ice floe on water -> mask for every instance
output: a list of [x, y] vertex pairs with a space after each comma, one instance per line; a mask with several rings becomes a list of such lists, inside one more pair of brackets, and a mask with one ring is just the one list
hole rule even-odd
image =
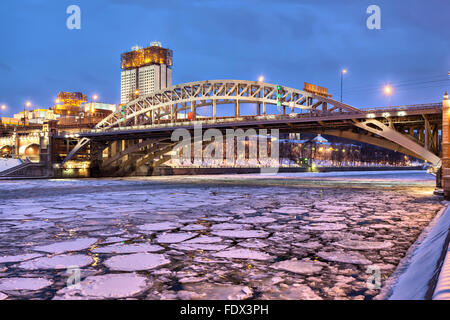
[[165, 231], [172, 230], [176, 229], [180, 227], [180, 224], [176, 223], [168, 222], [162, 222], [158, 223], [151, 223], [139, 226], [139, 229], [145, 231]]
[[268, 217], [247, 217], [249, 218], [245, 218], [236, 220], [235, 221], [239, 223], [258, 224], [263, 224], [272, 223], [276, 221], [276, 219]]
[[37, 278], [15, 277], [8, 278], [0, 278], [0, 290], [3, 291], [29, 290], [39, 290], [52, 285], [53, 282], [47, 279], [41, 278]]
[[212, 234], [220, 237], [231, 238], [266, 238], [269, 234], [268, 232], [257, 230], [222, 230], [224, 231], [219, 231], [211, 232]]
[[247, 227], [247, 228], [249, 227], [243, 224], [231, 223], [221, 223], [219, 224], [215, 224], [210, 228], [213, 230], [227, 230], [242, 229]]
[[209, 217], [205, 218], [205, 220], [213, 222], [224, 222], [229, 221], [233, 219], [232, 217]]
[[334, 243], [334, 245], [343, 248], [357, 250], [377, 250], [389, 248], [393, 246], [393, 243], [389, 241], [377, 242], [372, 241], [368, 241], [354, 240], [347, 239]]
[[305, 217], [305, 221], [306, 220], [317, 222], [339, 222], [344, 221], [347, 219], [343, 216], [326, 215], [318, 214], [314, 215], [310, 214], [309, 217]]
[[318, 254], [316, 255], [325, 260], [336, 262], [355, 264], [361, 264], [365, 265], [367, 264], [371, 264], [371, 261], [366, 258], [361, 254], [357, 252], [332, 251], [328, 252], [322, 251], [317, 253]]
[[33, 250], [43, 252], [51, 253], [55, 253], [55, 254], [73, 251], [78, 251], [83, 250], [88, 248], [97, 242], [97, 239], [91, 238], [80, 238], [78, 239], [72, 240], [55, 243], [47, 245], [34, 247]]
[[311, 274], [319, 273], [322, 269], [324, 264], [319, 262], [307, 261], [300, 261], [296, 259], [287, 260], [278, 262], [270, 266], [270, 267], [274, 269], [287, 271], [295, 273], [312, 275]]
[[124, 230], [118, 229], [114, 229], [110, 230], [103, 230], [100, 232], [94, 232], [93, 234], [94, 236], [107, 237], [111, 237], [116, 236], [116, 237], [124, 234], [125, 232]]
[[278, 287], [273, 290], [269, 290], [262, 295], [261, 299], [264, 300], [322, 300], [322, 298], [313, 291], [309, 286], [302, 284], [295, 284], [291, 286], [286, 286]]
[[161, 254], [145, 253], [136, 253], [134, 254], [122, 255], [118, 255], [107, 259], [104, 263], [110, 270], [117, 271], [133, 271], [150, 270], [170, 263], [170, 260]]
[[98, 299], [125, 298], [137, 295], [143, 291], [148, 287], [149, 283], [148, 279], [146, 277], [133, 273], [117, 273], [115, 274], [110, 274], [94, 276], [89, 276], [79, 283], [79, 287], [74, 286], [66, 287], [60, 290], [56, 293], [55, 300], [68, 299], [72, 300], [77, 299]]
[[198, 234], [194, 233], [187, 232], [183, 233], [165, 233], [161, 234], [156, 237], [156, 242], [161, 243], [168, 243], [166, 244], [174, 243], [178, 243], [192, 238], [196, 236]]
[[311, 249], [316, 250], [321, 248], [322, 246], [322, 244], [320, 242], [316, 241], [312, 242], [305, 242], [303, 243], [299, 242], [293, 243], [294, 246], [307, 249]]
[[24, 230], [32, 230], [43, 229], [47, 228], [52, 227], [55, 225], [53, 222], [43, 221], [28, 221], [14, 226], [14, 228]]
[[185, 231], [197, 231], [204, 230], [208, 229], [204, 226], [197, 224], [190, 224], [192, 225], [188, 225], [181, 228], [180, 230]]
[[221, 242], [224, 240], [220, 237], [209, 236], [203, 235], [201, 235], [199, 236], [184, 242], [187, 244], [196, 243], [194, 244], [200, 243], [198, 244], [205, 243], [216, 243]]
[[322, 231], [341, 230], [347, 228], [347, 226], [346, 224], [336, 223], [316, 223], [308, 225], [302, 227], [302, 229], [306, 230], [315, 231]]
[[31, 270], [42, 269], [66, 269], [73, 266], [84, 267], [93, 263], [93, 260], [90, 256], [81, 254], [63, 254], [65, 255], [60, 255], [48, 257], [41, 257], [31, 260], [20, 263], [17, 267], [23, 269]]
[[9, 256], [0, 256], [0, 264], [2, 263], [19, 262], [28, 260], [36, 258], [42, 256], [42, 254], [32, 253], [28, 254], [19, 255]]
[[99, 247], [93, 250], [92, 251], [92, 252], [97, 253], [127, 253], [150, 252], [156, 252], [160, 251], [165, 249], [164, 248], [160, 246], [146, 243], [137, 243], [135, 244], [119, 244], [111, 245], [103, 247]]
[[264, 248], [270, 245], [266, 242], [261, 241], [257, 240], [245, 240], [247, 241], [243, 241], [239, 242], [239, 246], [247, 248]]
[[109, 237], [105, 238], [102, 242], [102, 244], [110, 244], [119, 242], [123, 242], [127, 240], [128, 240], [128, 239], [120, 237]]
[[179, 291], [174, 298], [185, 300], [242, 300], [250, 298], [253, 294], [253, 290], [247, 286], [237, 285], [221, 285], [206, 283], [200, 284], [189, 284], [185, 285], [183, 290]]
[[198, 243], [189, 243], [191, 244], [184, 242], [186, 243], [174, 244], [170, 246], [173, 248], [179, 250], [188, 251], [199, 250], [212, 251], [216, 251], [223, 250], [229, 247], [229, 245], [223, 244], [218, 244]]
[[271, 212], [277, 213], [299, 215], [304, 214], [309, 212], [310, 211], [302, 208], [294, 207], [280, 207], [282, 208], [274, 209]]
[[259, 251], [247, 249], [238, 249], [235, 248], [227, 250], [216, 253], [213, 254], [214, 257], [226, 258], [239, 259], [262, 260], [269, 260], [273, 258], [271, 255]]

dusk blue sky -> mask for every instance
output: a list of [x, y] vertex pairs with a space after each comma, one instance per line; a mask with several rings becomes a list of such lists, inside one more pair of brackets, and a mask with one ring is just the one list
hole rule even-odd
[[[385, 106], [388, 102], [382, 91], [383, 84], [390, 83], [394, 86], [392, 105], [424, 103], [441, 101], [444, 91], [450, 89], [449, 73], [450, 66], [450, 0], [393, 0], [385, 1], [369, 0], [157, 0], [93, 0], [89, 1], [41, 0], [1, 0], [0, 7], [1, 50], [0, 55], [0, 102], [8, 106], [8, 114], [22, 110], [25, 101], [32, 101], [34, 107], [50, 107], [59, 91], [80, 91], [90, 96], [96, 92], [103, 102], [118, 103], [120, 99], [120, 54], [135, 45], [146, 46], [152, 41], [157, 40], [174, 51], [173, 84], [202, 80], [223, 79], [257, 80], [259, 75], [264, 75], [266, 82], [302, 89], [304, 81], [328, 87], [335, 98], [339, 100], [340, 70], [345, 67], [349, 71], [344, 79], [344, 102], [356, 107]], [[75, 3], [81, 7], [81, 30], [67, 30], [66, 25], [66, 7]], [[368, 30], [366, 26], [367, 7], [372, 4], [381, 6], [381, 30]]]

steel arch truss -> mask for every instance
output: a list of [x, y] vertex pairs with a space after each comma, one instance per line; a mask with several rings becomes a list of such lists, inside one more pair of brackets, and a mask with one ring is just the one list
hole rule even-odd
[[[173, 123], [189, 120], [196, 120], [197, 108], [208, 106], [212, 107], [212, 118], [216, 121], [216, 106], [223, 104], [235, 104], [235, 118], [240, 117], [239, 106], [242, 103], [258, 104], [255, 116], [269, 115], [266, 105], [279, 105], [276, 112], [270, 115], [278, 115], [297, 112], [308, 113], [312, 115], [330, 114], [338, 112], [362, 113], [359, 109], [350, 106], [325, 97], [316, 95], [312, 93], [281, 86], [279, 91], [277, 85], [252, 81], [236, 80], [214, 80], [212, 81], [201, 81], [177, 85], [173, 87], [158, 91], [130, 102], [119, 110], [106, 118], [96, 126], [96, 132], [109, 130], [116, 127], [166, 123]], [[186, 118], [186, 111], [191, 113], [191, 119]]]

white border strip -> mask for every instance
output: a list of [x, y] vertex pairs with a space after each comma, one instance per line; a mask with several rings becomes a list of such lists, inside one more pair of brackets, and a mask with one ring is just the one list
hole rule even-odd
[[450, 300], [450, 244], [449, 244], [444, 262], [441, 269], [438, 282], [435, 289], [433, 297], [433, 300]]

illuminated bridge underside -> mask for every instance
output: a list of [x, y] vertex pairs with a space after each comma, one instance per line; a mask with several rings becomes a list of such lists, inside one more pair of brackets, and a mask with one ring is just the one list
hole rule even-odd
[[371, 119], [361, 122], [355, 122], [355, 126], [376, 134], [388, 140], [396, 143], [403, 148], [412, 152], [417, 155], [416, 157], [426, 160], [437, 166], [441, 166], [441, 158], [431, 152], [416, 142], [392, 128], [385, 125], [381, 122], [375, 119]]
[[[107, 147], [106, 141], [128, 141], [127, 145], [117, 149], [115, 154], [102, 159], [101, 167], [109, 167], [119, 160], [137, 164], [151, 162], [161, 164], [170, 158], [160, 153], [170, 151], [170, 133], [177, 128], [193, 129], [195, 124], [201, 124], [203, 129], [212, 128], [226, 129], [231, 128], [256, 128], [279, 129], [283, 132], [313, 132], [334, 135], [387, 148], [428, 161], [436, 166], [440, 166], [438, 132], [442, 125], [441, 116], [442, 104], [436, 104], [396, 107], [388, 110], [361, 110], [326, 97], [295, 89], [283, 87], [279, 91], [276, 85], [249, 81], [229, 80], [216, 80], [189, 83], [162, 90], [130, 102], [120, 110], [104, 119], [91, 132], [81, 135], [82, 139], [66, 158], [63, 163], [70, 159], [82, 148], [90, 144], [102, 145], [97, 154]], [[241, 108], [244, 103], [247, 108], [245, 112]], [[253, 108], [248, 108], [247, 104], [251, 104]]]

